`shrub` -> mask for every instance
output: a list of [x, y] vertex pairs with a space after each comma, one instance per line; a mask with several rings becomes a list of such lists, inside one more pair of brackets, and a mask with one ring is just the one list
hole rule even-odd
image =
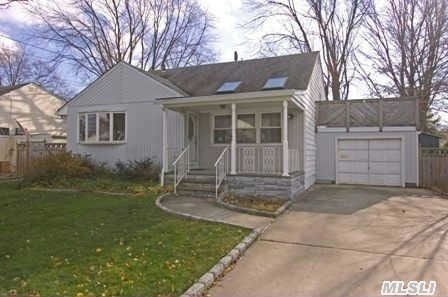
[[115, 174], [123, 178], [132, 178], [149, 180], [154, 181], [158, 181], [160, 172], [160, 167], [154, 163], [152, 159], [146, 158], [147, 159], [126, 162], [118, 161], [115, 166]]
[[30, 182], [36, 182], [50, 184], [54, 181], [62, 179], [91, 177], [97, 172], [97, 166], [87, 157], [73, 154], [69, 152], [59, 152], [61, 153], [51, 154], [39, 158], [35, 158], [31, 161], [30, 168], [25, 172], [24, 180]]

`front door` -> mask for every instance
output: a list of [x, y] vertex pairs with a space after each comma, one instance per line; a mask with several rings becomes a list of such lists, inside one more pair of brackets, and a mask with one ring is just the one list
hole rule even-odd
[[197, 167], [198, 165], [198, 148], [199, 144], [198, 137], [199, 132], [198, 129], [199, 124], [198, 121], [198, 115], [194, 113], [188, 113], [187, 118], [187, 123], [186, 127], [187, 143], [190, 147], [190, 162], [192, 167]]

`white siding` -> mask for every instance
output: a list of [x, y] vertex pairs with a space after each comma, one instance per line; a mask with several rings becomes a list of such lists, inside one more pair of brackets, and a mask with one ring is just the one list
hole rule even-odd
[[418, 174], [417, 132], [408, 131], [406, 132], [332, 132], [321, 132], [317, 133], [317, 146], [318, 150], [317, 165], [317, 180], [325, 182], [335, 182], [336, 178], [336, 139], [345, 139], [349, 138], [364, 139], [389, 139], [393, 138], [398, 139], [403, 139], [404, 153], [403, 159], [404, 165], [404, 182], [410, 184], [417, 184]]
[[68, 104], [69, 107], [78, 106], [85, 106], [117, 104], [121, 104], [137, 102], [154, 102], [154, 99], [164, 97], [174, 97], [182, 95], [153, 79], [149, 76], [134, 68], [124, 63], [119, 63], [79, 94], [73, 101]]
[[[162, 156], [162, 119], [161, 106], [157, 104], [155, 99], [161, 97], [179, 96], [181, 95], [137, 70], [123, 63], [120, 63], [78, 95], [68, 106], [68, 148], [75, 153], [88, 154], [94, 159], [100, 162], [105, 162], [110, 165], [114, 165], [118, 161], [139, 160], [149, 157], [160, 163]], [[127, 142], [123, 144], [79, 144], [78, 139], [78, 112], [91, 112], [106, 111], [125, 111], [127, 115]], [[168, 111], [168, 148], [175, 153], [183, 147], [183, 117], [176, 112]]]
[[295, 96], [299, 102], [303, 105], [304, 109], [304, 160], [305, 182], [305, 189], [307, 189], [315, 183], [316, 179], [316, 143], [315, 122], [316, 106], [315, 101], [325, 100], [322, 77], [322, 73], [319, 61], [317, 61], [308, 87], [307, 91], [303, 92], [297, 92]]

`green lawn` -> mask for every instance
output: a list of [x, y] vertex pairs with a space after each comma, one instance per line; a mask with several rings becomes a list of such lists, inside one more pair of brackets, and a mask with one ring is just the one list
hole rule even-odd
[[115, 196], [91, 193], [59, 193], [34, 190], [18, 189], [15, 184], [0, 184], [0, 296], [16, 295], [65, 296], [175, 296], [180, 294], [213, 265], [250, 231], [223, 225], [180, 219], [164, 213], [154, 205], [155, 196]]
[[22, 183], [24, 187], [37, 188], [49, 188], [70, 189], [74, 189], [82, 191], [90, 192], [94, 191], [99, 192], [113, 192], [118, 193], [141, 194], [157, 194], [158, 191], [162, 190], [160, 186], [153, 182], [143, 180], [127, 179], [117, 177], [113, 177], [101, 176], [103, 177], [89, 178], [56, 178], [47, 183]]

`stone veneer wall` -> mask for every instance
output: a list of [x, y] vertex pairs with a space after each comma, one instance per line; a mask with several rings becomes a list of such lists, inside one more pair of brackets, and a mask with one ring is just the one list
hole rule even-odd
[[228, 193], [232, 195], [241, 196], [261, 197], [274, 198], [278, 198], [286, 200], [290, 199], [291, 200], [297, 198], [297, 196], [305, 190], [304, 181], [304, 172], [296, 172], [287, 177], [281, 176], [242, 175], [234, 175], [227, 176]]

